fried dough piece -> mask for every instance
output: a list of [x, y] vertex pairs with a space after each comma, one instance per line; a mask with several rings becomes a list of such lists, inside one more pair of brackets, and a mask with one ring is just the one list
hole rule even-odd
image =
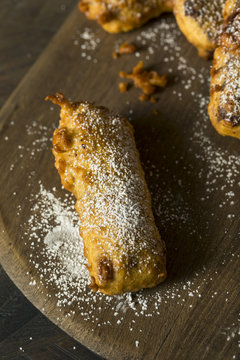
[[60, 121], [59, 128], [54, 131], [53, 138], [53, 153], [55, 157], [55, 165], [61, 178], [62, 185], [68, 190], [74, 194], [77, 200], [76, 209], [81, 219], [80, 234], [83, 238], [85, 255], [88, 260], [88, 267], [92, 282], [90, 286], [94, 289], [109, 295], [121, 294], [128, 291], [134, 292], [144, 288], [154, 287], [166, 279], [166, 265], [165, 246], [156, 227], [152, 211], [150, 194], [145, 181], [144, 174], [134, 140], [133, 129], [129, 122], [124, 118], [113, 114], [103, 107], [97, 107], [87, 102], [71, 103], [66, 100], [62, 94], [58, 93], [45, 98], [61, 106]]
[[224, 12], [224, 15], [226, 19], [226, 25], [220, 37], [219, 36], [218, 46], [215, 50], [213, 64], [211, 71], [211, 79], [210, 102], [208, 108], [209, 117], [213, 125], [220, 134], [240, 138], [240, 1], [234, 1], [232, 0], [227, 2]]
[[172, 11], [174, 0], [81, 0], [79, 3], [79, 8], [89, 19], [96, 20], [108, 33], [118, 33], [123, 31], [125, 32], [141, 26], [152, 18], [158, 17], [164, 12]]
[[223, 14], [224, 15], [224, 19], [226, 20], [233, 14], [237, 11], [238, 11], [240, 7], [240, 3], [239, 0], [227, 0], [225, 3]]
[[212, 54], [216, 45], [216, 40], [222, 28], [223, 21], [223, 17], [222, 15], [224, 4], [226, 0], [175, 0], [174, 5], [174, 12], [180, 29], [186, 37], [198, 50], [199, 55], [207, 60]]

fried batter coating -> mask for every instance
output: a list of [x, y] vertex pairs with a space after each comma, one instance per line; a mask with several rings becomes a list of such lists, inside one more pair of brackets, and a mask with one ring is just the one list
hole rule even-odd
[[226, 0], [175, 0], [174, 5], [174, 11], [179, 27], [188, 40], [190, 42], [197, 48], [200, 56], [207, 59], [211, 56], [216, 46], [216, 40], [222, 28], [223, 21], [223, 17], [222, 15], [224, 4]]
[[240, 1], [229, 0], [226, 4], [224, 11], [224, 15], [226, 20], [226, 25], [218, 41], [218, 46], [215, 50], [213, 64], [211, 71], [211, 80], [210, 101], [208, 109], [210, 119], [213, 125], [220, 134], [240, 138]]
[[91, 278], [91, 287], [109, 295], [121, 294], [129, 291], [134, 292], [144, 288], [152, 288], [166, 279], [166, 265], [165, 246], [156, 227], [152, 211], [150, 194], [145, 181], [144, 174], [134, 140], [133, 129], [129, 122], [124, 118], [110, 113], [108, 109], [85, 102], [70, 103], [62, 94], [58, 93], [45, 98], [61, 106], [60, 121], [59, 128], [54, 131], [53, 138], [53, 153], [55, 157], [55, 165], [61, 178], [62, 185], [76, 196], [76, 209], [81, 219], [80, 234], [83, 238], [85, 255], [88, 261], [88, 268]]
[[152, 18], [158, 17], [164, 12], [172, 11], [173, 4], [173, 0], [81, 0], [79, 4], [79, 8], [89, 19], [96, 20], [104, 29], [110, 33], [118, 33], [123, 31], [125, 32], [141, 26]]

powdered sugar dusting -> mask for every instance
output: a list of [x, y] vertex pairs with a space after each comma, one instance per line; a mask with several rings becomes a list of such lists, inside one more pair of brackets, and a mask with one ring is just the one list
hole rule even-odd
[[232, 355], [232, 359], [236, 359], [237, 360], [239, 358], [240, 348], [240, 313], [239, 313], [235, 322], [232, 323], [221, 331], [221, 334], [225, 337], [225, 341], [228, 343], [235, 342], [237, 345], [237, 351]]
[[[74, 200], [71, 195], [66, 194], [64, 200], [61, 200], [54, 194], [56, 190], [48, 191], [40, 183], [40, 191], [38, 195], [32, 199], [33, 204], [32, 209], [32, 214], [28, 220], [29, 228], [25, 235], [28, 240], [27, 246], [30, 248], [29, 261], [35, 268], [39, 275], [40, 282], [45, 286], [50, 287], [54, 286], [56, 289], [55, 295], [57, 299], [57, 306], [62, 307], [68, 306], [69, 311], [68, 316], [72, 314], [71, 306], [83, 310], [85, 303], [91, 301], [96, 304], [104, 299], [105, 305], [101, 304], [103, 308], [111, 306], [116, 321], [121, 322], [121, 314], [131, 310], [134, 317], [160, 315], [162, 302], [167, 303], [171, 301], [179, 305], [184, 305], [188, 298], [201, 297], [204, 286], [213, 280], [212, 275], [206, 273], [206, 267], [204, 266], [190, 278], [192, 280], [181, 280], [161, 287], [150, 293], [142, 291], [136, 294], [127, 294], [113, 298], [99, 293], [93, 294], [92, 290], [88, 289], [88, 284], [90, 280], [88, 272], [85, 266], [86, 260], [83, 253], [83, 244], [78, 232], [79, 220], [73, 205]], [[86, 313], [82, 313], [84, 319], [88, 319], [96, 316], [95, 311]], [[198, 279], [201, 273], [204, 274], [204, 282], [200, 286]], [[44, 260], [40, 266], [37, 254], [39, 251]], [[34, 280], [30, 280], [32, 285]]]
[[[85, 321], [92, 324], [93, 331], [97, 327], [120, 327], [124, 323], [126, 330], [134, 339], [131, 344], [136, 348], [143, 346], [145, 326], [150, 328], [152, 320], [156, 321], [167, 314], [166, 321], [170, 321], [169, 312], [178, 307], [189, 315], [199, 306], [204, 306], [204, 301], [214, 306], [216, 301], [222, 301], [223, 312], [231, 312], [233, 305], [231, 294], [227, 288], [220, 294], [214, 290], [214, 285], [222, 280], [222, 274], [240, 258], [234, 247], [230, 247], [218, 258], [219, 249], [212, 245], [208, 229], [212, 222], [217, 227], [223, 227], [227, 238], [234, 220], [239, 216], [237, 198], [240, 166], [238, 153], [229, 150], [228, 146], [217, 145], [218, 135], [210, 131], [210, 124], [207, 114], [209, 74], [209, 68], [195, 68], [190, 60], [186, 58], [178, 42], [180, 35], [175, 23], [167, 18], [138, 32], [137, 43], [145, 42], [146, 48], [140, 55], [150, 61], [160, 52], [163, 63], [167, 64], [169, 74], [175, 73], [174, 85], [166, 89], [175, 100], [175, 105], [182, 112], [181, 100], [187, 95], [190, 103], [195, 102], [195, 111], [192, 115], [192, 122], [187, 122], [192, 136], [184, 141], [188, 142], [187, 150], [174, 147], [175, 143], [168, 143], [159, 154], [164, 160], [162, 168], [155, 163], [145, 160], [144, 166], [153, 197], [153, 205], [158, 225], [163, 234], [183, 234], [181, 248], [185, 247], [186, 241], [196, 247], [196, 254], [191, 254], [200, 258], [200, 265], [189, 270], [190, 257], [186, 259], [184, 266], [187, 271], [183, 274], [172, 274], [172, 269], [179, 271], [170, 263], [178, 260], [180, 244], [176, 245], [177, 239], [165, 239], [172, 243], [172, 253], [167, 257], [170, 264], [169, 279], [156, 289], [142, 291], [136, 294], [127, 294], [112, 298], [99, 293], [93, 293], [88, 287], [89, 277], [83, 252], [82, 241], [78, 233], [79, 219], [74, 207], [74, 198], [66, 192], [52, 188], [49, 183], [48, 173], [38, 174], [42, 178], [38, 193], [28, 199], [31, 210], [28, 220], [23, 225], [24, 231], [22, 235], [30, 265], [35, 270], [27, 274], [30, 287], [38, 287], [41, 283], [47, 291], [47, 296], [55, 299], [61, 316], [71, 317], [78, 316], [79, 321]], [[38, 142], [33, 141], [28, 150], [19, 138], [19, 156], [14, 164], [9, 165], [13, 177], [22, 156], [26, 156], [33, 165], [33, 169], [26, 178], [27, 186], [36, 178], [41, 153], [50, 158], [51, 149], [50, 140], [52, 130], [49, 125], [45, 127], [39, 123], [33, 123], [25, 129], [30, 139], [39, 138]], [[223, 346], [237, 340], [238, 321], [232, 321], [219, 326], [219, 332], [225, 332], [221, 337]], [[196, 198], [189, 185], [192, 180], [201, 190], [201, 199]], [[144, 145], [147, 154], [162, 139], [152, 139]], [[219, 192], [218, 209], [212, 207], [211, 198], [215, 192]], [[222, 226], [216, 218], [222, 211], [228, 217]], [[129, 113], [136, 122], [134, 104], [128, 102]], [[203, 252], [198, 252], [202, 245], [196, 246], [202, 239], [205, 252], [215, 255], [209, 258]], [[168, 160], [169, 152], [176, 154], [171, 165]], [[17, 215], [24, 215], [21, 204], [17, 209]], [[17, 198], [19, 190], [13, 189], [13, 199]], [[79, 45], [90, 40], [79, 37]], [[163, 108], [159, 122], [165, 121]], [[98, 57], [98, 45], [94, 51], [94, 57]], [[198, 228], [199, 218], [203, 225], [203, 230]], [[194, 210], [191, 204], [195, 204], [199, 211]], [[237, 239], [232, 239], [232, 243], [239, 240], [239, 233]], [[237, 359], [238, 354], [236, 350], [233, 355]], [[184, 137], [184, 126], [180, 135]], [[182, 89], [176, 87], [181, 82]], [[185, 175], [179, 170], [184, 168]], [[168, 121], [174, 123], [175, 118]], [[178, 63], [173, 69], [174, 62]], [[197, 176], [191, 177], [192, 172]]]
[[[96, 259], [92, 260], [97, 262], [101, 258], [107, 258], [112, 262], [113, 270], [117, 272], [119, 268], [126, 270], [125, 277], [132, 276], [132, 268], [142, 273], [144, 266], [158, 266], [158, 256], [161, 252], [160, 245], [160, 237], [153, 218], [149, 193], [144, 180], [131, 128], [125, 119], [110, 113], [106, 110], [87, 103], [81, 103], [71, 115], [66, 115], [61, 118], [60, 127], [75, 132], [71, 147], [65, 152], [53, 151], [59, 168], [60, 161], [65, 163], [64, 172], [60, 172], [61, 177], [64, 184], [74, 179], [72, 190], [77, 199], [76, 208], [81, 218], [81, 231], [85, 239], [85, 245], [87, 250], [94, 239], [103, 239], [96, 244], [101, 250]], [[84, 192], [81, 191], [82, 184], [78, 183], [78, 178], [88, 179], [84, 182]], [[156, 255], [156, 261], [150, 258]], [[145, 256], [141, 256], [144, 250]], [[91, 276], [97, 276], [94, 272]], [[125, 281], [122, 286], [126, 286]]]
[[99, 48], [101, 40], [100, 39], [91, 28], [87, 27], [82, 31], [78, 30], [77, 30], [73, 38], [73, 45], [76, 46], [80, 46], [81, 50], [81, 58], [87, 61], [90, 61], [96, 64], [98, 61], [97, 57], [95, 55], [95, 51]]
[[229, 122], [231, 126], [235, 126], [239, 125], [240, 121], [240, 105], [239, 101], [240, 97], [240, 55], [238, 47], [239, 43], [240, 27], [240, 15], [237, 15], [228, 25], [225, 32], [223, 32], [222, 36], [225, 42], [221, 45], [223, 49], [223, 53], [221, 55], [219, 60], [218, 55], [217, 57], [218, 52], [215, 53], [215, 63], [217, 67], [219, 62], [221, 68], [217, 69], [219, 73], [218, 78], [218, 83], [222, 90], [220, 95], [218, 112], [219, 119], [223, 119], [228, 122]]
[[209, 1], [203, 0], [186, 0], [184, 3], [185, 14], [192, 17], [196, 19], [200, 26], [209, 36], [215, 40], [217, 36], [220, 32], [222, 27], [223, 22], [223, 18], [222, 14], [224, 5], [226, 0], [213, 0]]

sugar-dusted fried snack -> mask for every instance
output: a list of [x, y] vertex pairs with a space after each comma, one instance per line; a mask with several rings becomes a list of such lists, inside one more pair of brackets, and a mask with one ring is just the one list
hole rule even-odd
[[225, 21], [232, 15], [237, 11], [239, 11], [240, 5], [240, 4], [239, 0], [228, 0], [225, 2], [223, 14]]
[[144, 65], [143, 61], [141, 61], [135, 66], [130, 74], [123, 71], [122, 70], [119, 74], [120, 77], [130, 79], [134, 82], [134, 86], [140, 88], [143, 92], [139, 97], [141, 101], [148, 101], [151, 97], [152, 94], [156, 93], [159, 88], [163, 88], [165, 87], [167, 83], [167, 79], [165, 75], [160, 75], [155, 71], [152, 70], [148, 71], [144, 69]]
[[60, 121], [59, 128], [54, 131], [53, 138], [53, 153], [55, 157], [55, 165], [60, 175], [63, 186], [74, 194], [77, 200], [76, 209], [81, 219], [80, 234], [83, 238], [85, 255], [88, 260], [88, 267], [91, 278], [91, 287], [108, 295], [121, 294], [128, 291], [134, 292], [144, 288], [152, 288], [166, 279], [166, 267], [165, 246], [156, 227], [152, 211], [150, 194], [145, 181], [144, 174], [134, 140], [133, 129], [129, 122], [124, 118], [110, 113], [108, 109], [85, 102], [70, 103], [62, 94], [58, 93], [45, 98], [61, 106]]
[[240, 1], [231, 0], [226, 3], [224, 14], [226, 21], [225, 27], [220, 37], [219, 36], [218, 46], [215, 50], [213, 64], [211, 71], [211, 80], [210, 101], [208, 109], [210, 119], [213, 125], [220, 134], [240, 138]]
[[188, 40], [190, 42], [197, 48], [200, 56], [207, 59], [211, 56], [215, 48], [217, 38], [222, 28], [223, 20], [222, 12], [226, 0], [175, 0], [174, 5], [174, 11], [179, 27]]
[[173, 4], [173, 0], [81, 0], [79, 3], [79, 8], [89, 19], [96, 20], [104, 29], [110, 33], [118, 33], [124, 31], [129, 31], [142, 25], [152, 18], [158, 17], [164, 12], [172, 11]]

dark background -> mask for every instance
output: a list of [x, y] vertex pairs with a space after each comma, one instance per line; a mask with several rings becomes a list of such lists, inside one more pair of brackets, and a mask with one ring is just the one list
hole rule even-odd
[[[4, 105], [10, 95], [52, 38], [72, 9], [77, 4], [77, 0], [0, 0], [0, 108]], [[20, 359], [35, 360], [76, 359], [96, 360], [100, 358], [79, 344], [54, 325], [29, 302], [8, 277], [0, 265], [0, 360], [13, 360]]]

